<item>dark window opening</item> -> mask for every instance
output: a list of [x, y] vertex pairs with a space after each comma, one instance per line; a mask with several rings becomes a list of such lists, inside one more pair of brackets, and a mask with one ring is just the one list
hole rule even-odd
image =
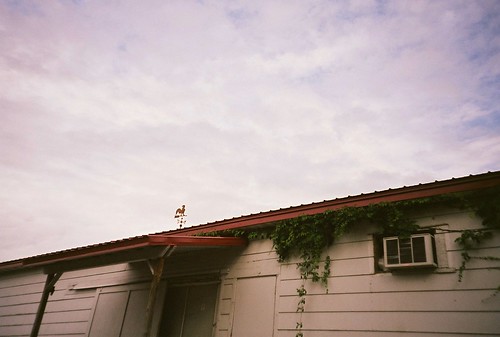
[[218, 284], [217, 283], [206, 284], [176, 285], [168, 287], [165, 299], [163, 314], [159, 337], [209, 337], [213, 335], [218, 288]]

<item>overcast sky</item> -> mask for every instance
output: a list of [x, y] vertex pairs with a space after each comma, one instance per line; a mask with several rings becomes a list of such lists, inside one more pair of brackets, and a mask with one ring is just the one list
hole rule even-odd
[[173, 215], [178, 207], [185, 203], [188, 226], [284, 207], [500, 169], [500, 1], [461, 1], [170, 1], [48, 1], [0, 1], [0, 261], [177, 228]]

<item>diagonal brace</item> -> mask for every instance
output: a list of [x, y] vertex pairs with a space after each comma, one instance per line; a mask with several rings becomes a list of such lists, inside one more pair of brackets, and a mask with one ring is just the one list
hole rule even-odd
[[58, 273], [48, 274], [39, 305], [35, 319], [30, 336], [31, 337], [37, 337], [38, 335], [41, 324], [49, 296], [53, 294], [55, 290], [55, 285], [56, 283], [62, 275], [62, 271]]

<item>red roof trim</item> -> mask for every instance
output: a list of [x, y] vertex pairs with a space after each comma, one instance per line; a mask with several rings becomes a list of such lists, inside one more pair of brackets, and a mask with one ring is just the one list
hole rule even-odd
[[428, 183], [376, 192], [315, 203], [291, 207], [285, 209], [273, 210], [210, 223], [204, 225], [187, 228], [174, 231], [178, 234], [189, 235], [214, 231], [228, 230], [264, 224], [305, 215], [319, 214], [328, 210], [334, 210], [345, 207], [360, 207], [382, 202], [392, 202], [423, 198], [437, 195], [461, 192], [471, 191], [500, 185], [500, 171], [484, 174]]
[[241, 228], [270, 223], [303, 215], [311, 215], [350, 206], [360, 207], [375, 203], [400, 201], [428, 197], [443, 194], [471, 191], [500, 185], [500, 171], [481, 174], [417, 185], [353, 196], [270, 211], [247, 215], [183, 229], [174, 230], [160, 233], [136, 237], [47, 254], [11, 261], [0, 263], [0, 271], [16, 269], [38, 265], [45, 265], [61, 261], [75, 260], [86, 257], [98, 256], [140, 248], [159, 246], [221, 246], [244, 245], [246, 241], [239, 238], [199, 237], [192, 237], [193, 234], [215, 231]]
[[244, 246], [247, 242], [245, 239], [232, 237], [211, 237], [189, 236], [147, 235], [128, 239], [90, 246], [48, 254], [33, 257], [22, 260], [12, 261], [13, 263], [0, 264], [0, 270], [5, 269], [15, 269], [25, 267], [45, 266], [51, 264], [64, 261], [72, 261], [91, 257], [95, 257], [143, 248], [158, 246], [168, 247], [187, 246], [213, 247], [232, 246]]
[[247, 242], [245, 239], [236, 237], [224, 237], [190, 236], [184, 236], [176, 235], [178, 236], [156, 235], [149, 235], [152, 244], [156, 245], [185, 246], [244, 246]]

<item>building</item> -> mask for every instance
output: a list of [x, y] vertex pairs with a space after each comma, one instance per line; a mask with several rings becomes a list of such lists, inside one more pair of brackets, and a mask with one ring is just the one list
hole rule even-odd
[[[182, 337], [215, 336], [221, 337], [290, 336], [324, 337], [329, 336], [498, 336], [500, 332], [500, 262], [500, 201], [500, 171], [364, 194], [259, 213], [176, 230], [114, 241], [0, 263], [0, 336], [65, 336], [105, 337], [143, 336]], [[292, 251], [265, 236], [279, 240], [294, 227], [302, 228], [298, 243], [316, 240], [317, 228], [323, 224], [326, 237], [342, 229], [342, 234], [328, 239], [318, 256], [314, 252], [304, 259]], [[350, 224], [350, 228], [328, 227], [335, 218]]]

